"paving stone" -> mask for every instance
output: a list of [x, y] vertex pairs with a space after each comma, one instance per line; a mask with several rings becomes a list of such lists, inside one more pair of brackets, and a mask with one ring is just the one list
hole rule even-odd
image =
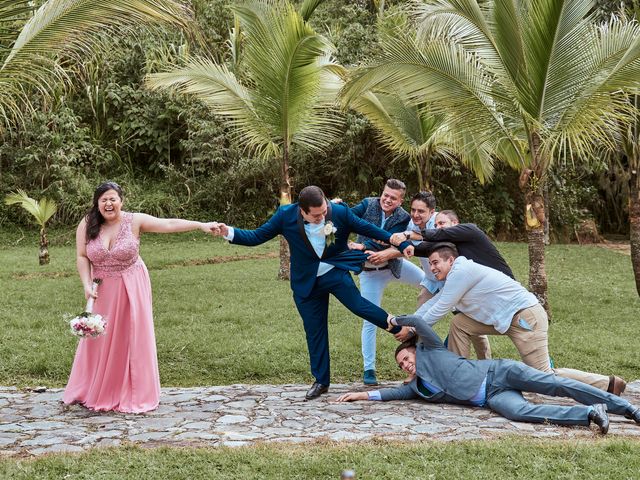
[[213, 427], [211, 422], [191, 422], [193, 423], [188, 423], [181, 426], [181, 427], [185, 429], [204, 430], [209, 430]]
[[163, 438], [171, 434], [168, 432], [146, 432], [138, 434], [129, 436], [129, 440], [134, 442], [139, 441], [145, 442], [151, 440], [155, 440]]
[[4, 447], [8, 445], [11, 445], [23, 438], [25, 438], [23, 435], [19, 434], [1, 434], [0, 437], [0, 446]]
[[223, 424], [227, 424], [240, 423], [249, 421], [249, 418], [245, 416], [239, 415], [224, 415], [217, 420], [217, 422]]
[[452, 430], [453, 426], [447, 426], [440, 424], [435, 423], [433, 424], [425, 424], [415, 425], [410, 427], [411, 430], [417, 433], [428, 434], [435, 434], [445, 432]]
[[[486, 409], [425, 403], [420, 401], [335, 403], [335, 398], [343, 392], [362, 389], [362, 385], [332, 385], [331, 394], [309, 402], [302, 400], [309, 385], [240, 385], [194, 388], [163, 388], [159, 409], [143, 414], [123, 414], [115, 412], [94, 412], [79, 405], [65, 406], [60, 401], [62, 389], [48, 390], [44, 393], [26, 392], [0, 386], [0, 452], [2, 456], [72, 452], [131, 443], [158, 445], [176, 445], [239, 446], [262, 442], [302, 443], [320, 439], [341, 442], [367, 441], [373, 438], [408, 441], [454, 441], [497, 438], [509, 435], [556, 439], [599, 438], [591, 430], [581, 427], [570, 428], [544, 424], [532, 424], [510, 421]], [[619, 416], [612, 415], [609, 437], [640, 438], [640, 426]], [[640, 382], [632, 382], [624, 396], [635, 404], [640, 404]], [[534, 403], [548, 401], [572, 405], [570, 400], [526, 395]]]
[[405, 416], [390, 416], [378, 419], [375, 424], [398, 425], [415, 425], [416, 421], [414, 418]]
[[40, 435], [36, 437], [22, 442], [21, 443], [22, 446], [37, 446], [41, 447], [59, 444], [65, 444], [65, 439], [61, 437], [46, 435]]
[[373, 432], [367, 433], [348, 431], [342, 430], [334, 433], [329, 436], [330, 439], [336, 441], [361, 440], [367, 439], [373, 436]]
[[173, 439], [180, 441], [189, 440], [216, 440], [220, 439], [220, 435], [212, 434], [214, 433], [193, 431], [191, 432], [184, 432], [173, 436]]
[[85, 450], [81, 447], [73, 445], [61, 444], [56, 444], [58, 445], [53, 445], [49, 447], [44, 448], [40, 448], [32, 450], [28, 450], [30, 454], [37, 455], [51, 453], [72, 453], [81, 452]]
[[23, 429], [28, 431], [31, 430], [51, 430], [51, 429], [64, 427], [67, 425], [62, 422], [40, 421], [33, 422], [21, 422], [20, 425]]
[[13, 423], [9, 424], [0, 425], [0, 432], [15, 432], [22, 431], [22, 427], [18, 424]]

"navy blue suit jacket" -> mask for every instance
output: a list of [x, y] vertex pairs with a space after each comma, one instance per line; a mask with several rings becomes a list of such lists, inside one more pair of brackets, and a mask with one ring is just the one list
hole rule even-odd
[[[325, 221], [331, 221], [337, 229], [334, 243], [325, 248], [322, 258], [317, 256], [305, 232], [303, 219], [297, 203], [280, 207], [266, 223], [254, 230], [234, 229], [234, 236], [231, 243], [248, 246], [259, 245], [281, 234], [286, 238], [290, 248], [291, 269], [290, 274], [291, 288], [298, 297], [306, 298], [311, 294], [316, 278], [319, 263], [324, 262], [340, 269], [360, 272], [367, 255], [360, 251], [348, 249], [347, 243], [351, 232], [353, 232], [386, 242], [391, 238], [389, 233], [357, 217], [344, 205], [328, 202], [328, 209]], [[409, 244], [405, 241], [399, 248], [403, 251]]]

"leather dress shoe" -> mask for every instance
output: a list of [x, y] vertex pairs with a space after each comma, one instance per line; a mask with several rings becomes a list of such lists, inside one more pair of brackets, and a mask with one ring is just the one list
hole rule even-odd
[[596, 404], [592, 406], [593, 408], [588, 417], [590, 421], [596, 424], [599, 428], [600, 433], [604, 435], [608, 432], [609, 426], [609, 420], [607, 412], [607, 408], [605, 404]]
[[327, 392], [330, 386], [327, 385], [323, 385], [317, 382], [316, 381], [306, 393], [305, 396], [305, 400], [310, 400], [314, 399]]
[[626, 418], [634, 420], [636, 423], [640, 424], [640, 408], [636, 407], [632, 407], [624, 416]]
[[619, 396], [625, 391], [627, 383], [621, 378], [613, 375], [610, 378], [609, 387], [607, 391], [615, 395]]

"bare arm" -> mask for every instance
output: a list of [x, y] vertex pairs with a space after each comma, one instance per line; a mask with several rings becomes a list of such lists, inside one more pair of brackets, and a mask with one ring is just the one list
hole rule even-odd
[[198, 229], [206, 233], [210, 233], [218, 227], [217, 222], [210, 222], [206, 223], [195, 221], [180, 219], [167, 219], [154, 217], [143, 213], [135, 213], [133, 219], [133, 228], [139, 233], [151, 232], [156, 233], [174, 233], [192, 231]]
[[83, 286], [85, 297], [87, 299], [91, 296], [97, 297], [92, 292], [91, 264], [86, 253], [86, 220], [83, 218], [78, 227], [76, 233], [76, 260], [78, 273]]

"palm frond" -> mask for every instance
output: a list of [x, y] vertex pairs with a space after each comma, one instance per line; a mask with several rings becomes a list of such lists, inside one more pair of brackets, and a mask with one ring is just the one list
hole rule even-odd
[[64, 48], [72, 41], [77, 46], [89, 48], [91, 42], [83, 35], [90, 32], [103, 31], [117, 25], [137, 25], [151, 21], [185, 25], [188, 18], [188, 12], [184, 5], [172, 0], [110, 0], [97, 3], [91, 0], [49, 0], [38, 9], [22, 30], [15, 42], [13, 49], [5, 61], [5, 65], [17, 56], [38, 54], [49, 55]]
[[[253, 4], [242, 4], [232, 8], [240, 19], [247, 36], [244, 61], [254, 94], [253, 105], [259, 117], [288, 144], [293, 141], [313, 147], [326, 140], [324, 133], [329, 137], [337, 131], [328, 127], [324, 114], [316, 114], [329, 107], [328, 102], [335, 102], [335, 94], [341, 88], [344, 69], [331, 60], [332, 46], [327, 39], [315, 32], [289, 3], [281, 3], [265, 8], [264, 1]], [[318, 132], [308, 135], [304, 133], [313, 130]]]
[[589, 60], [582, 67], [580, 75], [575, 75], [580, 81], [574, 85], [573, 89], [566, 88], [565, 98], [556, 100], [558, 108], [556, 117], [549, 116], [548, 129], [553, 132], [549, 140], [551, 148], [557, 149], [569, 142], [576, 153], [587, 156], [593, 153], [594, 144], [593, 139], [597, 138], [609, 148], [614, 148], [615, 141], [610, 133], [617, 130], [617, 125], [634, 113], [629, 111], [629, 103], [618, 93], [625, 90], [630, 92], [640, 88], [640, 26], [635, 22], [614, 19], [610, 22], [597, 28], [592, 27], [581, 42], [581, 48]]
[[429, 2], [414, 0], [413, 15], [418, 24], [418, 41], [429, 43], [435, 38], [445, 38], [467, 51], [475, 53], [486, 62], [497, 67], [501, 65], [500, 56], [492, 30], [486, 14], [476, 0], [433, 0]]
[[309, 20], [318, 6], [320, 6], [326, 0], [304, 0], [302, 5], [300, 7], [300, 15], [305, 22]]
[[[0, 115], [3, 119], [2, 126], [19, 117], [24, 106], [29, 107], [34, 90], [47, 98], [53, 89], [53, 85], [64, 81], [68, 78], [56, 59], [62, 53], [80, 55], [97, 46], [100, 36], [116, 27], [137, 28], [142, 24], [169, 23], [186, 26], [190, 12], [177, 0], [107, 0], [100, 2], [89, 0], [48, 0], [31, 16], [15, 39], [11, 48], [0, 64]], [[3, 0], [0, 5], [3, 18], [10, 18], [13, 13], [23, 11]], [[20, 0], [14, 5], [25, 6]]]
[[529, 77], [529, 96], [522, 95], [521, 102], [523, 108], [534, 118], [541, 120], [550, 108], [556, 108], [559, 90], [566, 95], [579, 80], [575, 78], [584, 64], [585, 54], [582, 46], [577, 49], [588, 29], [589, 23], [586, 19], [591, 8], [590, 3], [583, 0], [537, 0], [527, 2], [527, 8], [523, 12], [523, 24], [525, 47], [527, 58], [527, 73]]
[[44, 198], [40, 202], [28, 196], [24, 190], [18, 189], [17, 191], [9, 194], [5, 197], [5, 204], [9, 205], [18, 204], [25, 210], [33, 216], [39, 226], [43, 228], [48, 220], [55, 214], [57, 207], [54, 201]]
[[384, 54], [376, 65], [357, 70], [343, 91], [344, 102], [348, 104], [364, 92], [370, 90], [376, 91], [399, 92], [410, 104], [417, 105], [428, 99], [432, 112], [446, 114], [448, 119], [452, 124], [465, 129], [480, 144], [495, 142], [495, 138], [511, 138], [511, 133], [505, 124], [504, 118], [496, 108], [496, 98], [491, 75], [479, 62], [476, 56], [455, 45], [448, 44], [444, 39], [436, 39], [424, 47], [408, 38], [399, 36], [384, 43]]
[[21, 25], [20, 21], [27, 18], [32, 11], [33, 7], [30, 0], [0, 0], [0, 62], [4, 61], [4, 50], [8, 48], [15, 39], [18, 34], [17, 28]]
[[241, 142], [250, 148], [257, 149], [261, 145], [269, 145], [260, 151], [266, 155], [279, 151], [273, 145], [275, 133], [270, 130], [268, 125], [262, 122], [254, 108], [252, 93], [241, 84], [233, 73], [228, 70], [226, 66], [218, 64], [208, 58], [194, 58], [184, 67], [179, 67], [167, 72], [148, 75], [145, 81], [149, 88], [173, 90], [183, 94], [191, 94], [202, 100], [206, 104], [216, 113], [226, 117], [232, 126], [237, 129], [236, 134]]

